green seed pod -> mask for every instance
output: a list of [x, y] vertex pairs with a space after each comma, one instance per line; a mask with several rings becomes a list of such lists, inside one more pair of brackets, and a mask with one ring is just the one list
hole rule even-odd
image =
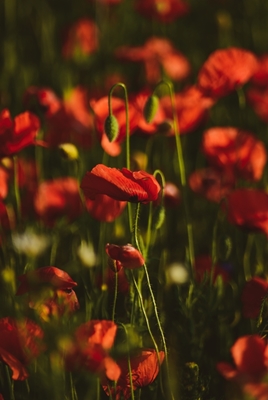
[[113, 142], [117, 138], [119, 131], [119, 127], [117, 119], [114, 115], [111, 114], [106, 118], [104, 126], [105, 132], [110, 142]]
[[144, 117], [147, 123], [151, 123], [153, 120], [158, 109], [159, 104], [159, 100], [157, 96], [156, 95], [152, 95], [147, 99], [143, 112]]

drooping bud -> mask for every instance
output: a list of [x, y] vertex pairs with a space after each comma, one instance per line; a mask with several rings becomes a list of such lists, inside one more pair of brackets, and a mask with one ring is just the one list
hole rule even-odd
[[105, 121], [104, 127], [105, 131], [106, 134], [110, 142], [111, 142], [115, 141], [118, 135], [119, 131], [119, 125], [117, 119], [113, 114], [109, 114]]
[[135, 248], [130, 244], [124, 245], [125, 246], [120, 246], [108, 243], [105, 248], [106, 252], [109, 256], [111, 258], [117, 262], [116, 266], [118, 268], [120, 264], [125, 268], [130, 269], [134, 269], [142, 267], [144, 265], [145, 261], [142, 255], [139, 251], [139, 250]]
[[147, 100], [145, 106], [143, 110], [143, 114], [145, 119], [147, 123], [151, 123], [153, 120], [155, 116], [158, 109], [159, 104], [159, 100], [157, 96], [155, 95], [151, 95]]

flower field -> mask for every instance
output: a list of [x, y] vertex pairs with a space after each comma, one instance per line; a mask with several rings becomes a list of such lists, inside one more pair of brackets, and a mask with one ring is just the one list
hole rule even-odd
[[3, 0], [0, 4], [0, 388], [0, 400], [268, 400], [268, 177], [267, 162], [268, 132], [268, 3], [262, 0], [54, 0]]

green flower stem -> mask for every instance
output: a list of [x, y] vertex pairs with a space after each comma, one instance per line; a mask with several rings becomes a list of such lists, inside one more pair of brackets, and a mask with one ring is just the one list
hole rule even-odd
[[127, 340], [127, 348], [128, 366], [129, 376], [130, 384], [131, 396], [131, 400], [135, 400], [134, 394], [134, 390], [132, 376], [131, 362], [130, 359], [129, 349], [128, 332], [126, 326], [124, 324], [120, 323], [120, 324], [123, 328], [125, 332]]
[[[118, 82], [112, 86], [109, 93], [108, 100], [109, 115], [112, 115], [112, 96], [113, 92], [116, 87], [121, 87], [124, 91], [125, 110], [126, 114], [126, 168], [130, 170], [130, 136], [129, 119], [129, 115], [128, 96], [127, 89], [124, 83]], [[128, 208], [129, 227], [131, 230], [132, 226], [132, 212], [131, 203], [128, 202], [127, 206]]]
[[185, 167], [182, 148], [180, 136], [179, 126], [176, 108], [174, 90], [173, 84], [169, 81], [163, 80], [159, 82], [154, 91], [161, 85], [166, 85], [168, 88], [171, 101], [172, 110], [174, 125], [174, 130], [176, 145], [180, 175], [182, 195], [183, 195], [183, 200], [186, 223], [188, 241], [189, 263], [190, 261], [191, 271], [192, 277], [194, 277], [194, 267], [193, 269], [194, 261], [194, 247], [192, 227], [189, 216], [189, 212], [187, 198], [186, 175], [185, 171]]
[[[156, 302], [152, 288], [148, 271], [146, 264], [147, 263], [144, 263], [143, 268], [146, 277], [147, 283], [149, 290], [156, 318], [159, 330], [162, 340], [164, 350], [165, 354], [165, 360], [167, 369], [167, 373], [169, 384], [170, 382], [169, 366], [168, 357], [168, 352], [165, 338], [158, 312]], [[142, 253], [141, 250], [139, 243], [138, 234], [138, 220], [140, 209], [140, 203], [138, 203], [137, 206], [135, 218], [134, 227], [133, 227], [135, 243], [138, 250]], [[173, 400], [174, 397], [172, 391], [171, 392], [171, 396]], [[140, 291], [138, 291], [138, 296], [140, 293]], [[133, 278], [134, 280], [134, 276], [133, 274]], [[158, 358], [159, 360], [159, 356], [158, 354]], [[138, 289], [137, 286], [136, 289]], [[140, 300], [141, 302], [141, 297]], [[171, 390], [171, 386], [170, 389]]]
[[112, 316], [112, 321], [114, 321], [115, 317], [115, 311], [117, 298], [118, 290], [118, 272], [115, 272], [115, 284], [114, 297], [113, 301]]
[[250, 280], [251, 276], [252, 276], [250, 268], [250, 255], [252, 247], [254, 240], [254, 234], [249, 234], [247, 239], [246, 248], [244, 253], [243, 262], [244, 272], [244, 276], [246, 281]]
[[21, 220], [21, 203], [19, 187], [19, 182], [18, 163], [18, 157], [16, 156], [13, 157], [14, 175], [14, 192], [16, 201], [17, 211], [17, 218], [20, 223]]
[[[147, 229], [146, 236], [146, 244], [144, 254], [145, 260], [147, 257], [147, 256], [151, 240], [151, 235], [152, 217], [152, 209], [153, 205], [152, 202], [150, 202], [149, 207], [149, 213]], [[160, 176], [162, 185], [161, 184], [162, 190], [162, 192], [165, 186], [165, 179], [164, 175], [159, 169], [155, 170], [153, 175], [155, 178], [158, 174]], [[161, 200], [162, 202], [163, 200], [163, 195]]]

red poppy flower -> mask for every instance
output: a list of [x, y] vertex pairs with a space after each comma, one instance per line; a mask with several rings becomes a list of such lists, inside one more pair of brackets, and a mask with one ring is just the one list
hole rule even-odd
[[72, 58], [79, 61], [81, 57], [89, 55], [93, 53], [97, 50], [99, 45], [98, 40], [98, 29], [95, 23], [91, 19], [82, 18], [74, 23], [68, 30], [66, 37], [65, 42], [62, 49], [62, 54], [64, 58], [68, 59]]
[[128, 244], [124, 246], [120, 246], [112, 244], [106, 244], [106, 245], [105, 249], [110, 258], [116, 261], [120, 265], [125, 268], [132, 269], [140, 268], [144, 265], [145, 261], [141, 253], [135, 248], [130, 244]]
[[[195, 275], [197, 282], [202, 282], [205, 276], [206, 274], [209, 280], [210, 278], [212, 267], [212, 260], [210, 256], [206, 255], [200, 255], [196, 257], [194, 265], [195, 271]], [[229, 275], [227, 271], [222, 268], [219, 264], [214, 265], [213, 274], [213, 282], [214, 284], [218, 276], [222, 276], [221, 277], [224, 283], [229, 281]]]
[[189, 12], [190, 10], [189, 4], [182, 0], [147, 0], [145, 1], [141, 0], [137, 0], [135, 7], [138, 12], [148, 18], [153, 18], [158, 20], [162, 22], [171, 22], [178, 18], [183, 16]]
[[152, 37], [147, 40], [143, 46], [137, 47], [133, 47], [123, 46], [117, 49], [115, 53], [119, 59], [134, 62], [143, 62], [145, 67], [146, 81], [152, 84], [158, 83], [162, 76], [162, 68], [169, 78], [176, 81], [180, 81], [188, 77], [191, 69], [190, 64], [186, 57], [176, 49], [174, 47], [172, 43], [167, 39], [156, 37]]
[[220, 171], [214, 168], [205, 168], [200, 170], [195, 171], [190, 175], [188, 183], [192, 191], [203, 196], [207, 199], [214, 202], [220, 202], [222, 198], [226, 197], [229, 193], [233, 190], [235, 183], [234, 175], [229, 174], [227, 171]]
[[[87, 91], [82, 87], [75, 87], [66, 94], [63, 100], [59, 99], [49, 88], [30, 87], [26, 92], [24, 96], [24, 101], [28, 106], [32, 103], [37, 103], [37, 106], [41, 107], [45, 114], [45, 122], [44, 139], [47, 145], [51, 147], [56, 147], [64, 143], [72, 143], [87, 149], [92, 148], [93, 117], [89, 109], [89, 100]], [[33, 109], [36, 108], [33, 104]]]
[[[122, 99], [115, 97], [112, 98], [112, 113], [117, 120], [119, 127], [119, 132], [117, 138], [112, 142], [110, 142], [106, 134], [104, 129], [105, 121], [108, 116], [109, 112], [108, 107], [108, 97], [106, 96], [96, 101], [92, 100], [90, 104], [94, 112], [96, 129], [99, 136], [100, 142], [102, 147], [108, 154], [112, 156], [116, 156], [120, 154], [121, 148], [120, 144], [125, 140], [126, 134], [126, 116], [125, 103]], [[129, 105], [129, 125], [130, 133], [131, 135], [137, 126], [138, 112], [130, 100]]]
[[22, 295], [32, 290], [37, 291], [39, 286], [45, 284], [49, 284], [55, 289], [60, 289], [64, 290], [71, 289], [78, 284], [64, 271], [55, 267], [48, 266], [50, 267], [44, 267], [36, 269], [37, 270], [30, 271], [23, 275], [19, 276], [20, 285], [15, 295]]
[[50, 226], [54, 225], [58, 219], [64, 217], [71, 221], [75, 220], [83, 211], [82, 203], [80, 198], [78, 182], [76, 179], [69, 177], [64, 177], [48, 181], [45, 181], [40, 184], [35, 195], [34, 202], [35, 210], [44, 223]]
[[268, 90], [267, 88], [263, 89], [255, 88], [251, 88], [247, 93], [247, 100], [250, 105], [251, 105], [255, 112], [259, 117], [260, 119], [266, 123], [268, 123]]
[[225, 379], [232, 379], [242, 383], [253, 383], [262, 379], [263, 375], [267, 372], [268, 358], [268, 347], [264, 339], [257, 335], [250, 335], [246, 336], [243, 336], [238, 339], [231, 348], [231, 352], [235, 366], [228, 363], [222, 362], [217, 364], [217, 369]]
[[28, 292], [29, 306], [37, 311], [42, 319], [46, 319], [50, 316], [58, 317], [64, 314], [68, 314], [73, 312], [79, 308], [79, 304], [75, 293], [72, 288], [78, 285], [76, 284], [66, 272], [55, 267], [45, 267], [30, 271], [19, 277], [20, 285], [15, 295], [22, 295]]
[[268, 54], [265, 54], [258, 58], [258, 66], [256, 71], [252, 77], [251, 81], [255, 84], [261, 87], [267, 87], [268, 85]]
[[[201, 124], [205, 122], [208, 117], [208, 110], [213, 106], [214, 102], [211, 98], [207, 97], [195, 86], [191, 86], [180, 93], [175, 93], [175, 104], [178, 120], [180, 133], [185, 134], [193, 131], [198, 128]], [[171, 121], [173, 120], [173, 112], [170, 98], [169, 96], [165, 96], [160, 99], [160, 103], [165, 111], [167, 119]]]
[[198, 86], [203, 93], [211, 97], [218, 98], [225, 96], [246, 83], [253, 76], [257, 69], [258, 65], [257, 59], [254, 54], [247, 50], [239, 48], [232, 47], [230, 48], [217, 50], [211, 54], [200, 70], [198, 77]]
[[241, 300], [243, 306], [242, 311], [244, 318], [258, 318], [261, 308], [262, 303], [268, 293], [268, 282], [260, 277], [254, 277], [246, 282], [242, 292]]
[[14, 320], [10, 317], [0, 319], [0, 359], [10, 367], [12, 371], [12, 379], [17, 380], [23, 380], [27, 379], [29, 375], [27, 371], [26, 366], [44, 350], [44, 347], [41, 342], [43, 338], [43, 331], [38, 325], [28, 319], [19, 321]]
[[[156, 378], [158, 374], [160, 369], [158, 360], [157, 355], [155, 350], [147, 349], [149, 350], [142, 350], [140, 354], [131, 357], [130, 359], [133, 390], [147, 386], [151, 384]], [[127, 358], [118, 361], [118, 364], [121, 370], [121, 374], [116, 384], [116, 388], [110, 388], [113, 395], [115, 394], [116, 400], [119, 400], [122, 395], [124, 399], [128, 399], [131, 395], [130, 380], [128, 364]], [[160, 351], [159, 354], [160, 364], [163, 362], [165, 355], [163, 351]], [[103, 387], [106, 393], [109, 394], [107, 385], [103, 380]]]
[[246, 229], [253, 231], [260, 231], [264, 233], [268, 236], [268, 194], [264, 191], [256, 189], [237, 189], [228, 195], [227, 200], [227, 214], [229, 222]]
[[240, 177], [253, 180], [259, 180], [262, 176], [263, 170], [265, 166], [267, 158], [267, 155], [265, 147], [263, 143], [255, 138], [251, 133], [232, 127], [213, 127], [204, 132], [202, 143], [202, 149], [209, 162], [214, 166], [227, 171], [235, 175], [239, 174]]
[[93, 168], [91, 172], [87, 172], [81, 183], [81, 188], [86, 198], [95, 199], [97, 195], [104, 194], [116, 200], [123, 201], [148, 203], [157, 199], [161, 188], [154, 176], [144, 171], [137, 171], [133, 172], [125, 168], [120, 170], [108, 167], [102, 164], [99, 164]]
[[255, 399], [256, 400], [267, 400], [268, 396], [268, 384], [266, 383], [259, 382], [257, 383], [246, 383], [243, 388], [245, 393], [251, 396], [251, 398]]
[[86, 207], [91, 216], [100, 221], [111, 222], [115, 220], [122, 213], [126, 206], [127, 202], [123, 201], [116, 200], [104, 194], [97, 194], [94, 200], [90, 199], [91, 198], [86, 199]]
[[2, 157], [14, 155], [26, 147], [36, 144], [36, 138], [40, 125], [39, 119], [33, 114], [27, 111], [15, 117], [13, 122], [11, 118], [10, 113], [6, 108], [0, 114], [0, 137], [1, 141], [0, 150], [0, 156]]
[[0, 200], [5, 199], [8, 193], [8, 186], [9, 176], [8, 171], [4, 168], [0, 167]]
[[109, 380], [118, 380], [120, 373], [120, 368], [110, 356], [109, 358], [109, 352], [113, 346], [117, 330], [117, 326], [113, 321], [103, 320], [92, 320], [78, 327], [75, 332], [75, 339], [73, 343], [67, 351], [65, 358], [66, 366], [69, 370], [74, 370], [83, 368], [92, 372], [98, 374], [102, 377], [106, 376]]

